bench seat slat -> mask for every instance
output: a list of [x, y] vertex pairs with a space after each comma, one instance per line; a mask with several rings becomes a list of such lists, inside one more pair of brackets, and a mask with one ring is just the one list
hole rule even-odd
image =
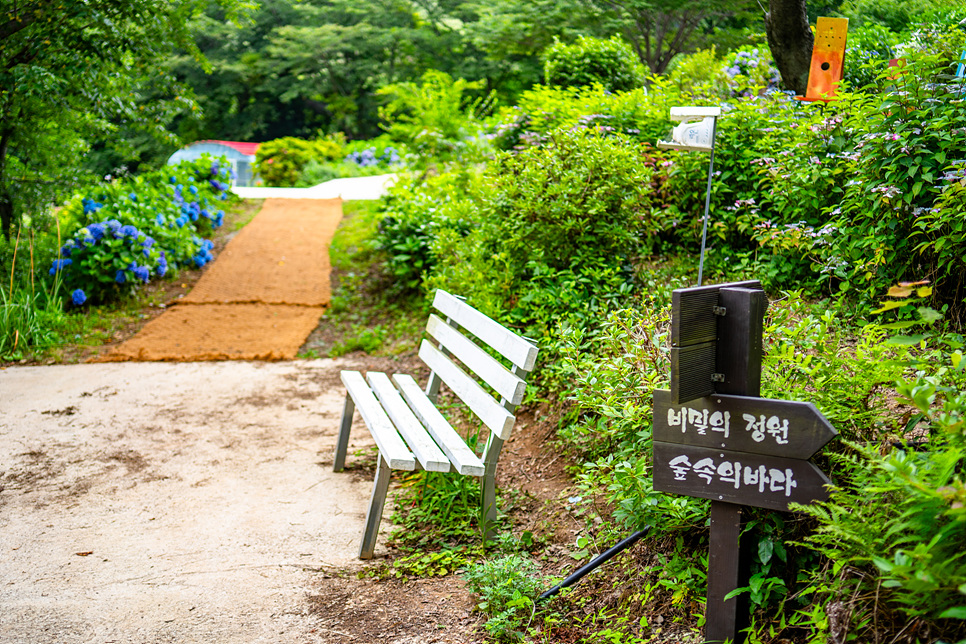
[[501, 405], [470, 376], [429, 342], [424, 339], [420, 345], [419, 356], [430, 369], [435, 372], [464, 403], [476, 414], [478, 418], [500, 438], [504, 440], [508, 440], [515, 417]]
[[415, 416], [385, 373], [377, 372], [367, 372], [366, 379], [387, 414], [422, 467], [427, 471], [446, 472], [450, 471], [450, 462]]
[[356, 371], [341, 371], [341, 379], [361, 416], [378, 446], [380, 453], [391, 469], [410, 470], [415, 470], [415, 459], [400, 437], [389, 418], [368, 386], [360, 372]]
[[396, 384], [405, 400], [461, 475], [483, 476], [485, 472], [484, 464], [466, 444], [462, 437], [457, 433], [428, 398], [412, 376], [405, 374], [393, 374], [392, 379]]
[[427, 332], [472, 371], [513, 405], [518, 405], [522, 400], [526, 385], [524, 380], [515, 375], [472, 341], [434, 314], [431, 314], [426, 328]]
[[433, 307], [457, 323], [519, 367], [529, 372], [533, 370], [538, 350], [533, 344], [489, 318], [454, 296], [442, 290], [437, 290], [433, 302]]

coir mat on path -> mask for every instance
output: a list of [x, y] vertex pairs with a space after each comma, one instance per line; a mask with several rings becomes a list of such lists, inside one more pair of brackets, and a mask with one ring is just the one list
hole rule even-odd
[[281, 360], [294, 358], [298, 350], [315, 327], [330, 298], [328, 246], [342, 217], [341, 199], [319, 200], [267, 199], [257, 216], [231, 240], [188, 295], [177, 305], [150, 322], [136, 335], [96, 361], [127, 361]]

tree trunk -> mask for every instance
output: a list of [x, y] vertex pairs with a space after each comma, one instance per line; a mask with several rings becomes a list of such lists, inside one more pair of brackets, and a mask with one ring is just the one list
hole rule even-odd
[[786, 88], [794, 91], [799, 95], [804, 95], [806, 90], [814, 39], [813, 33], [809, 27], [806, 9], [806, 0], [769, 0], [769, 11], [765, 16], [765, 23], [768, 45]]

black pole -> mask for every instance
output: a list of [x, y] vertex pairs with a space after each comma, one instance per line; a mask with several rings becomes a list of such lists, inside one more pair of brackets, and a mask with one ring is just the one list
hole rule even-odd
[[594, 559], [577, 570], [557, 585], [541, 594], [537, 601], [546, 599], [555, 595], [563, 588], [569, 587], [613, 557], [634, 544], [647, 534], [650, 530], [650, 525], [644, 529], [633, 534], [599, 555]]

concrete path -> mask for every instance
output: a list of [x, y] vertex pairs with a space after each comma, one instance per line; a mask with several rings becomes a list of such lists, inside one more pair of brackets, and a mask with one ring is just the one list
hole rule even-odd
[[[338, 371], [367, 366], [343, 361], [319, 360], [290, 362], [128, 363], [6, 368], [0, 376], [0, 643], [25, 644], [200, 642], [226, 644], [327, 641], [308, 605], [312, 582], [333, 566], [355, 566], [372, 474], [331, 473], [331, 457], [343, 401]], [[349, 452], [367, 446], [368, 435], [358, 425]]]
[[232, 191], [243, 198], [280, 198], [303, 199], [324, 199], [341, 198], [346, 201], [353, 200], [371, 200], [380, 198], [398, 179], [396, 173], [364, 177], [337, 179], [308, 188], [248, 187], [233, 187]]

